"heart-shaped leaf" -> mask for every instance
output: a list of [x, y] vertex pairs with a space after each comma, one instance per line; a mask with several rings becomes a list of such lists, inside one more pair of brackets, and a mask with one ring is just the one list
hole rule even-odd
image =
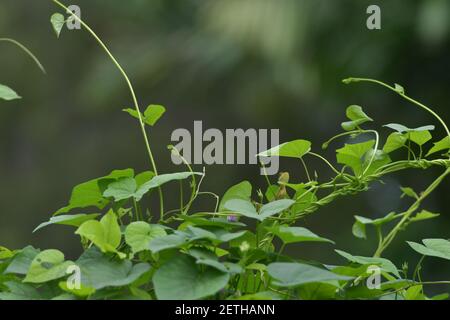
[[65, 23], [65, 18], [62, 14], [58, 13], [54, 13], [51, 17], [50, 21], [55, 32], [58, 38], [59, 38], [60, 34]]
[[70, 266], [74, 265], [74, 263], [70, 261], [64, 261], [64, 254], [57, 250], [52, 249], [43, 251], [36, 256], [33, 260], [28, 271], [26, 276], [23, 282], [36, 283], [42, 283], [61, 278], [67, 275], [67, 271]]
[[304, 242], [322, 242], [335, 243], [328, 239], [320, 237], [309, 230], [305, 228], [301, 227], [292, 227], [285, 225], [276, 225], [278, 226], [268, 227], [267, 230], [280, 238], [283, 242], [285, 244]]
[[161, 300], [193, 300], [205, 298], [214, 294], [226, 286], [230, 277], [228, 273], [219, 271], [216, 268], [206, 267], [201, 268], [193, 258], [185, 255], [177, 256], [163, 264], [155, 273], [153, 277], [153, 282], [157, 298]]
[[447, 136], [441, 140], [435, 143], [434, 144], [434, 145], [429, 151], [426, 156], [428, 156], [435, 153], [440, 151], [447, 150], [447, 153], [450, 148], [450, 137]]
[[125, 239], [126, 243], [130, 246], [133, 252], [136, 253], [144, 250], [148, 250], [149, 245], [150, 241], [158, 237], [163, 237], [167, 234], [164, 228], [158, 225], [151, 225], [147, 223], [142, 221], [137, 221], [139, 222], [134, 222], [128, 225], [125, 231]]
[[358, 127], [362, 124], [368, 122], [373, 121], [373, 119], [368, 116], [359, 105], [352, 105], [346, 108], [346, 117], [352, 121], [343, 122], [341, 125], [344, 130], [349, 131], [355, 130]]

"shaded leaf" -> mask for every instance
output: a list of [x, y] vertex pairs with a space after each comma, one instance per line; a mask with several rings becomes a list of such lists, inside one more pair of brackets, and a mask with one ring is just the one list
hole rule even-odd
[[65, 18], [62, 14], [58, 13], [54, 13], [51, 17], [50, 21], [55, 32], [58, 38], [59, 38], [60, 34], [65, 23]]
[[71, 226], [78, 227], [83, 223], [86, 221], [92, 220], [99, 216], [99, 214], [76, 214], [74, 215], [61, 215], [53, 217], [50, 218], [49, 221], [42, 223], [33, 230], [33, 233], [47, 226], [55, 224], [62, 225], [66, 225]]
[[229, 278], [229, 274], [210, 267], [204, 267], [202, 271], [193, 258], [183, 255], [174, 257], [159, 268], [155, 273], [153, 277], [153, 282], [157, 298], [161, 300], [192, 300], [204, 298], [213, 295], [227, 285]]
[[422, 241], [424, 245], [418, 243], [412, 242], [407, 242], [411, 247], [413, 249], [417, 252], [423, 255], [428, 256], [438, 257], [443, 259], [450, 260], [450, 241], [443, 239], [424, 239]]
[[325, 238], [320, 237], [309, 230], [305, 228], [301, 227], [292, 227], [285, 225], [278, 225], [271, 227], [266, 227], [270, 232], [277, 236], [286, 244], [302, 242], [323, 242], [334, 243], [333, 241]]

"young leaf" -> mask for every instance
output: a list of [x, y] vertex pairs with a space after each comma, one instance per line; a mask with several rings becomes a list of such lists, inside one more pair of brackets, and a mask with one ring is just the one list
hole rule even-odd
[[423, 255], [428, 256], [443, 258], [443, 259], [450, 260], [450, 241], [443, 239], [424, 239], [422, 241], [424, 245], [413, 242], [407, 242], [411, 247], [413, 249], [417, 252]]
[[167, 234], [164, 228], [158, 225], [151, 225], [147, 223], [142, 221], [137, 221], [139, 222], [134, 222], [128, 225], [125, 231], [125, 241], [131, 248], [134, 254], [141, 251], [148, 250], [149, 245], [150, 241], [158, 237], [163, 237]]
[[0, 84], [0, 99], [2, 99], [8, 101], [14, 100], [17, 99], [21, 99], [21, 98], [15, 91], [8, 87], [4, 85]]
[[279, 262], [269, 264], [267, 269], [270, 276], [275, 280], [273, 284], [282, 287], [294, 287], [305, 284], [312, 283], [317, 283], [344, 280], [349, 280], [354, 279], [351, 277], [343, 276], [330, 272], [330, 271], [306, 264], [294, 263], [277, 263]]
[[60, 251], [51, 249], [43, 251], [36, 256], [32, 262], [25, 278], [23, 281], [31, 283], [42, 283], [61, 278], [66, 276], [66, 272], [69, 267], [75, 263], [68, 261], [64, 261], [64, 254]]
[[247, 181], [243, 181], [229, 188], [225, 193], [220, 202], [219, 207], [219, 211], [221, 211], [225, 210], [224, 206], [227, 201], [234, 199], [240, 199], [249, 201], [251, 196], [252, 189], [252, 185]]
[[396, 91], [401, 94], [404, 94], [405, 92], [405, 91], [404, 87], [396, 83], [394, 85], [395, 92]]
[[42, 223], [33, 230], [33, 233], [47, 226], [55, 224], [62, 225], [66, 225], [71, 226], [78, 227], [83, 223], [86, 221], [95, 219], [100, 214], [77, 214], [75, 215], [63, 215], [52, 217], [46, 222]]
[[366, 115], [361, 106], [356, 105], [352, 105], [347, 108], [346, 113], [347, 118], [351, 120], [352, 121], [343, 122], [341, 125], [344, 130], [349, 131], [355, 130], [358, 127], [362, 124], [371, 121], [373, 121], [373, 119]]
[[435, 218], [439, 216], [440, 214], [431, 212], [426, 210], [422, 210], [421, 212], [417, 213], [414, 217], [410, 218], [410, 221], [413, 222], [421, 221]]
[[394, 132], [389, 135], [385, 144], [383, 148], [383, 152], [390, 153], [404, 146], [407, 140], [406, 136], [403, 134], [398, 132]]
[[301, 158], [311, 150], [311, 141], [303, 140], [299, 139], [301, 140], [296, 140], [284, 143], [270, 149], [266, 151], [259, 153], [257, 156], [269, 157], [274, 156], [284, 157]]
[[301, 242], [323, 242], [334, 243], [333, 241], [325, 238], [320, 237], [309, 230], [305, 228], [301, 227], [292, 227], [285, 225], [276, 225], [278, 226], [269, 227], [265, 228], [272, 233], [277, 236], [282, 240], [284, 244], [296, 243]]
[[91, 241], [99, 248], [104, 252], [112, 252], [117, 253], [116, 248], [119, 246], [121, 238], [121, 233], [119, 225], [117, 221], [117, 217], [111, 209], [100, 221], [92, 220], [85, 222], [77, 229], [75, 233]]
[[60, 34], [65, 23], [66, 22], [64, 17], [62, 14], [58, 13], [54, 13], [51, 17], [50, 21], [55, 32], [58, 38], [59, 38]]
[[412, 188], [408, 187], [402, 187], [400, 188], [402, 192], [401, 198], [403, 198], [405, 196], [412, 197], [410, 198], [418, 199], [419, 197], [418, 195]]
[[434, 145], [429, 151], [426, 156], [428, 156], [437, 152], [441, 151], [446, 150], [450, 149], [450, 139], [448, 136], [435, 143], [434, 144]]
[[[156, 123], [162, 116], [166, 111], [165, 107], [164, 107], [160, 105], [149, 105], [142, 115], [141, 116], [142, 119], [144, 123], [150, 126], [154, 126]], [[126, 112], [133, 117], [137, 119], [139, 119], [138, 113], [137, 110], [131, 108], [127, 108], [122, 110], [122, 111]]]
[[336, 150], [337, 154], [337, 159], [338, 163], [349, 166], [354, 171], [355, 175], [359, 175], [362, 173], [363, 165], [363, 157], [368, 151], [372, 149], [375, 142], [374, 140], [368, 140], [370, 141], [360, 143], [352, 144], [346, 144], [343, 148]]
[[205, 298], [214, 294], [226, 286], [230, 277], [229, 273], [221, 272], [215, 268], [207, 267], [200, 268], [194, 259], [185, 255], [178, 255], [165, 263], [156, 271], [153, 277], [153, 282], [157, 298], [161, 300], [192, 300]]

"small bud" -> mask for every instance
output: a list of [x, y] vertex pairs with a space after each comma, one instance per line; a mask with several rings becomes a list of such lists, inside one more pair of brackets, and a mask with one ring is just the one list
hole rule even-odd
[[249, 250], [250, 248], [250, 246], [248, 242], [247, 241], [243, 241], [239, 247], [241, 251], [241, 252], [245, 252]]

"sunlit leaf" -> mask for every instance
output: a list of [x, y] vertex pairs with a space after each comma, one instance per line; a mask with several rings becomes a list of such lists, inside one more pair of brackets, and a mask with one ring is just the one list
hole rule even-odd
[[450, 148], [450, 137], [447, 136], [441, 140], [435, 143], [434, 144], [434, 145], [429, 151], [426, 156], [428, 156], [435, 153], [440, 151], [447, 150], [447, 153]]
[[57, 250], [51, 249], [43, 251], [37, 255], [33, 260], [28, 271], [26, 276], [23, 282], [36, 283], [42, 283], [61, 278], [67, 275], [67, 271], [70, 266], [74, 265], [74, 262], [64, 260], [64, 254]]
[[147, 223], [142, 221], [133, 222], [126, 227], [125, 234], [125, 239], [126, 243], [130, 246], [133, 252], [136, 253], [144, 250], [148, 250], [149, 245], [150, 241], [158, 237], [163, 237], [167, 234], [164, 228], [158, 225], [151, 225]]
[[50, 218], [49, 221], [42, 223], [33, 230], [33, 232], [35, 232], [47, 226], [56, 224], [59, 225], [64, 225], [78, 227], [83, 223], [88, 220], [92, 220], [99, 216], [99, 214], [76, 214], [74, 215], [61, 215], [53, 217]]
[[266, 151], [259, 153], [258, 156], [268, 157], [272, 156], [287, 157], [297, 158], [301, 158], [311, 150], [311, 141], [303, 140], [299, 139], [301, 140], [296, 140], [284, 143], [270, 149]]
[[0, 99], [2, 99], [8, 101], [17, 99], [21, 99], [21, 98], [15, 91], [8, 87], [4, 85], [0, 84]]
[[65, 23], [65, 18], [62, 14], [58, 13], [54, 13], [51, 17], [50, 21], [55, 32], [58, 38], [59, 38], [60, 34]]
[[385, 144], [383, 148], [383, 152], [390, 153], [404, 146], [407, 140], [406, 136], [403, 134], [398, 132], [394, 132], [389, 135]]
[[234, 199], [250, 200], [252, 189], [252, 185], [247, 181], [243, 181], [231, 187], [226, 191], [221, 200], [219, 206], [219, 211], [221, 211], [225, 210], [224, 206], [227, 201]]
[[336, 150], [337, 154], [337, 159], [338, 163], [349, 166], [353, 171], [356, 175], [360, 175], [362, 173], [363, 165], [363, 160], [364, 155], [372, 149], [375, 142], [374, 140], [370, 140], [365, 142], [353, 144], [346, 144], [343, 148]]
[[346, 113], [347, 118], [351, 120], [352, 121], [343, 122], [341, 125], [344, 130], [349, 131], [350, 131], [354, 130], [362, 124], [367, 123], [365, 122], [373, 121], [363, 110], [360, 106], [356, 105], [352, 105], [347, 108]]
[[450, 260], [450, 241], [443, 239], [422, 239], [423, 245], [418, 243], [412, 242], [407, 242], [415, 251], [423, 255], [428, 256], [443, 258], [443, 259]]

